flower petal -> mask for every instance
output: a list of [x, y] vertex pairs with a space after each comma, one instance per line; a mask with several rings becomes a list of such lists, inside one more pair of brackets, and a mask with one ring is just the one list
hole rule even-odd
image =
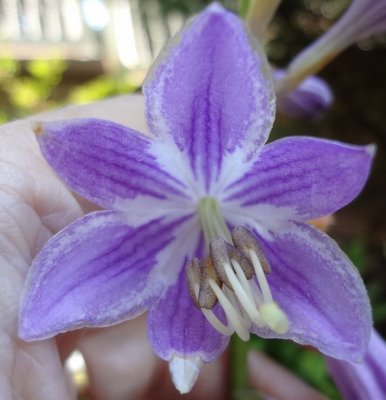
[[312, 345], [325, 354], [340, 359], [358, 361], [363, 355], [366, 350], [369, 339], [372, 324], [370, 306], [365, 287], [357, 271], [349, 260], [332, 239], [307, 224], [291, 223], [287, 229], [280, 232], [272, 233], [272, 240], [262, 239], [263, 248], [272, 268], [272, 272], [267, 276], [272, 292], [273, 297], [287, 314], [290, 322], [290, 330], [284, 335], [278, 335], [255, 327], [254, 332], [265, 337], [277, 337], [288, 338], [302, 344]]
[[150, 153], [152, 139], [122, 125], [105, 120], [91, 119], [81, 119], [42, 123], [36, 125], [39, 143], [44, 156], [53, 168], [71, 189], [103, 207], [119, 209], [126, 199], [132, 199], [138, 196], [152, 197], [161, 200], [173, 197], [183, 197], [184, 185], [160, 167], [157, 162], [155, 156]]
[[227, 187], [224, 197], [226, 201], [236, 201], [240, 203], [244, 212], [256, 217], [257, 211], [253, 206], [259, 207], [267, 205], [285, 208], [289, 210], [289, 218], [299, 219], [304, 221], [334, 212], [352, 201], [362, 189], [368, 177], [375, 149], [373, 145], [367, 146], [354, 146], [336, 142], [306, 137], [289, 137], [273, 142], [265, 147], [252, 167], [246, 174]]
[[53, 336], [58, 333], [85, 326], [107, 326], [132, 318], [141, 313], [162, 294], [164, 289], [178, 278], [178, 265], [171, 267], [171, 258], [175, 257], [180, 264], [185, 254], [169, 254], [176, 246], [181, 247], [180, 237], [186, 239], [182, 233], [186, 227], [189, 233], [193, 228], [186, 217], [172, 220], [166, 217], [155, 220], [136, 228], [129, 226], [124, 214], [108, 211], [90, 213], [79, 219], [53, 237], [36, 257], [30, 270], [22, 302], [20, 318], [20, 337], [27, 340], [41, 339]]
[[327, 357], [327, 365], [331, 375], [341, 392], [345, 400], [366, 400], [370, 399], [377, 400], [381, 400], [386, 398], [386, 343], [377, 332], [373, 330], [371, 336], [368, 349], [362, 363], [355, 363], [347, 362]]
[[191, 167], [197, 179], [202, 177], [207, 189], [213, 179], [217, 178], [223, 159], [223, 153], [232, 153], [241, 147], [245, 157], [252, 155], [266, 140], [272, 125], [274, 116], [274, 96], [270, 74], [263, 50], [252, 48], [251, 40], [243, 25], [237, 17], [217, 4], [213, 4], [195, 18], [169, 46], [166, 53], [162, 53], [148, 78], [143, 90], [145, 96], [148, 124], [153, 134], [165, 140], [172, 136], [178, 149], [189, 158]]
[[[197, 378], [198, 374], [194, 374], [200, 363], [212, 361], [224, 350], [230, 338], [225, 336], [215, 330], [207, 321], [201, 311], [196, 308], [188, 292], [185, 275], [185, 268], [182, 268], [178, 281], [169, 289], [164, 298], [151, 308], [149, 314], [149, 339], [156, 354], [171, 363], [170, 368], [175, 384], [180, 391], [185, 392], [191, 390], [187, 386], [195, 384], [192, 378]], [[186, 370], [183, 376], [178, 375], [182, 373], [175, 368], [184, 364]]]
[[[333, 94], [328, 84], [322, 79], [316, 76], [309, 76], [301, 82], [299, 86], [291, 92], [282, 94], [279, 93], [277, 99], [277, 108], [284, 114], [297, 118], [317, 118], [330, 107], [333, 100]], [[284, 70], [276, 70], [274, 73], [274, 79], [279, 79], [285, 75]]]

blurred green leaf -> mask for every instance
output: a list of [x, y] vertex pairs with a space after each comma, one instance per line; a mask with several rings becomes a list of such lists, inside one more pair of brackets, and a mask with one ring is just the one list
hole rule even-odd
[[85, 103], [102, 99], [111, 96], [119, 94], [129, 93], [135, 91], [137, 88], [129, 79], [124, 77], [120, 78], [117, 78], [109, 76], [102, 76], [80, 86], [75, 88], [71, 93], [69, 97], [70, 101], [78, 104]]
[[67, 69], [67, 64], [64, 60], [58, 59], [56, 60], [33, 60], [26, 63], [26, 69], [30, 75], [40, 81], [44, 82], [45, 85], [50, 86], [55, 85], [59, 83], [63, 73]]
[[365, 241], [360, 238], [356, 238], [345, 248], [345, 251], [348, 256], [361, 273], [364, 273], [368, 264], [368, 257], [366, 245]]
[[20, 63], [17, 61], [13, 59], [5, 57], [6, 58], [0, 58], [0, 84], [5, 83], [9, 79], [14, 77], [19, 73], [20, 69]]

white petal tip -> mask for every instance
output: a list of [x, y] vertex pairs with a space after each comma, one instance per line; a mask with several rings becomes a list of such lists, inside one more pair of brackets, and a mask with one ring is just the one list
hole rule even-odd
[[207, 7], [207, 11], [209, 11], [211, 13], [216, 13], [223, 12], [224, 10], [223, 6], [219, 3], [215, 2], [213, 3]]
[[372, 157], [374, 157], [376, 153], [377, 149], [377, 146], [374, 144], [370, 144], [366, 146], [366, 150], [368, 154]]
[[192, 356], [184, 358], [178, 356], [174, 356], [171, 360], [169, 364], [169, 369], [174, 384], [177, 390], [182, 394], [188, 393], [192, 388], [198, 377], [202, 363], [202, 360], [200, 356]]

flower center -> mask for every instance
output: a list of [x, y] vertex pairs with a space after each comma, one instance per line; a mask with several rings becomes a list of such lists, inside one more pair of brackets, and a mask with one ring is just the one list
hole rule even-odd
[[[277, 333], [282, 334], [288, 330], [288, 319], [277, 303], [273, 299], [272, 295], [266, 276], [270, 271], [270, 266], [255, 235], [245, 227], [237, 227], [231, 233], [228, 228], [216, 199], [209, 197], [205, 197], [198, 203], [198, 212], [208, 250], [209, 256], [203, 260], [195, 258], [187, 263], [187, 279], [189, 291], [194, 302], [214, 328], [224, 335], [232, 335], [235, 331], [242, 340], [248, 340], [250, 328], [254, 324], [260, 327], [266, 327]], [[225, 325], [212, 310], [218, 302], [224, 311], [227, 321]]]
[[221, 237], [230, 242], [232, 239], [231, 234], [222, 214], [220, 208], [218, 201], [212, 197], [205, 197], [199, 200], [198, 207], [198, 212], [200, 220], [204, 234], [205, 242], [209, 250], [209, 244], [210, 240], [214, 238]]

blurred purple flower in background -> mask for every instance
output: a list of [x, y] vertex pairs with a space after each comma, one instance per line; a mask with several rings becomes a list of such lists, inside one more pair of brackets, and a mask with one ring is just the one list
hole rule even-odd
[[384, 400], [386, 397], [386, 344], [377, 332], [373, 330], [371, 336], [368, 349], [361, 363], [354, 363], [342, 361], [331, 358], [327, 358], [327, 365], [332, 376], [336, 384], [340, 390], [345, 400]]
[[268, 66], [262, 51], [251, 47], [250, 39], [239, 19], [217, 5], [212, 5], [193, 20], [159, 57], [145, 84], [146, 117], [152, 136], [145, 136], [135, 130], [108, 121], [89, 119], [36, 124], [35, 128], [44, 157], [71, 189], [108, 210], [91, 213], [78, 220], [52, 238], [34, 260], [28, 277], [20, 315], [20, 337], [26, 340], [44, 339], [69, 330], [87, 326], [107, 326], [127, 320], [149, 310], [149, 338], [156, 354], [169, 362], [174, 383], [181, 392], [189, 391], [197, 378], [201, 363], [211, 361], [223, 351], [233, 331], [246, 341], [251, 331], [263, 337], [286, 338], [315, 347], [326, 355], [352, 361], [359, 360], [367, 347], [371, 328], [371, 316], [368, 298], [359, 274], [334, 241], [307, 223], [311, 219], [334, 212], [354, 199], [367, 180], [374, 151], [373, 146], [352, 146], [336, 142], [304, 137], [290, 137], [265, 145], [274, 119], [274, 94]]
[[293, 89], [304, 79], [309, 75], [315, 74], [327, 64], [342, 51], [357, 41], [363, 39], [367, 38], [375, 34], [386, 32], [386, 0], [353, 0], [348, 8], [339, 20], [318, 39], [293, 59], [287, 69], [287, 73], [277, 85], [278, 92], [287, 92]]
[[[318, 118], [330, 107], [333, 101], [333, 94], [328, 84], [320, 78], [315, 76], [309, 76], [300, 83], [298, 87], [287, 93], [277, 98], [277, 107], [280, 112], [298, 118]], [[286, 73], [282, 70], [275, 70], [273, 73], [273, 79], [280, 80]]]

